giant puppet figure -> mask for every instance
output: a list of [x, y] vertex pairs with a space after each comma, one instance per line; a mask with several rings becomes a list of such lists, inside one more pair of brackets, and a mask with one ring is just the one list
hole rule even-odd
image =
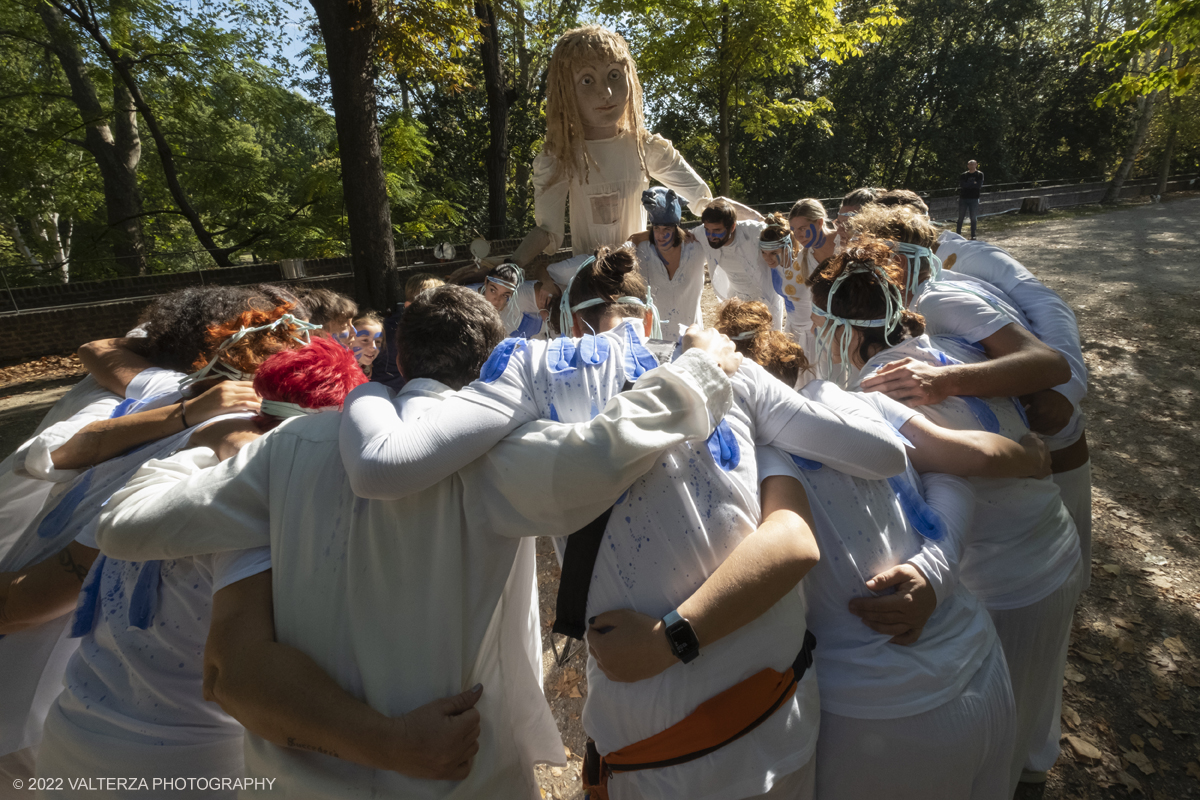
[[[533, 166], [536, 225], [508, 260], [524, 266], [541, 252], [552, 254], [561, 246], [569, 198], [571, 243], [574, 254], [591, 254], [599, 246], [619, 247], [633, 234], [646, 231], [647, 218], [640, 198], [652, 179], [673, 190], [697, 217], [713, 198], [708, 186], [665, 137], [649, 133], [644, 125], [642, 90], [628, 45], [620, 35], [603, 27], [592, 25], [565, 32], [555, 44], [548, 72], [547, 127], [543, 147]], [[739, 213], [757, 216], [752, 210], [739, 205]]]

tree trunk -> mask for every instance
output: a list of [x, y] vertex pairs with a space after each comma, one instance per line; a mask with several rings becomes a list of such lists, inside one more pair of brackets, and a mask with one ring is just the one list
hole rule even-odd
[[1158, 92], [1139, 98], [1140, 111], [1132, 139], [1114, 176], [1111, 181], [1101, 202], [1103, 204], [1112, 204], [1118, 201], [1124, 184], [1130, 175], [1138, 155], [1148, 136], [1150, 124], [1152, 119]]
[[[1102, 204], [1113, 204], [1119, 200], [1121, 189], [1131, 173], [1137, 157], [1146, 141], [1160, 91], [1138, 98], [1139, 114], [1132, 139], [1122, 160], [1101, 201]], [[1172, 57], [1172, 47], [1168, 45], [1161, 50], [1154, 67], [1154, 70], [1166, 63]]]
[[369, 0], [353, 3], [342, 0], [309, 0], [316, 13], [326, 48], [331, 94], [340, 154], [344, 202], [349, 224], [356, 299], [361, 305], [389, 311], [400, 298], [392, 296], [386, 276], [396, 262], [390, 208], [382, 163], [377, 113], [376, 78], [372, 63], [375, 42], [376, 20], [375, 4]]
[[114, 106], [110, 117], [100, 103], [95, 86], [88, 73], [82, 53], [69, 32], [58, 10], [46, 3], [38, 4], [38, 12], [48, 32], [50, 45], [68, 80], [73, 100], [85, 126], [85, 138], [80, 144], [95, 158], [102, 180], [109, 232], [119, 275], [144, 275], [147, 268], [142, 222], [143, 203], [136, 172], [140, 159], [140, 141], [135, 110], [129, 92], [119, 80], [114, 80]]
[[504, 79], [497, 21], [493, 0], [475, 0], [475, 12], [481, 27], [480, 52], [485, 81], [490, 139], [485, 162], [488, 182], [488, 198], [489, 240], [504, 239], [507, 234], [507, 189], [509, 100]]
[[1180, 98], [1176, 97], [1171, 101], [1169, 113], [1169, 132], [1160, 168], [1158, 185], [1156, 193], [1161, 195], [1166, 193], [1170, 174], [1174, 151], [1177, 139], [1180, 108]]
[[[718, 90], [719, 140], [719, 195], [728, 197], [730, 193], [730, 147], [731, 143], [730, 126], [730, 110], [729, 96], [732, 87], [728, 72], [731, 66], [723, 62], [720, 67], [721, 83]], [[718, 59], [727, 60], [726, 50], [729, 38], [729, 15], [728, 4], [723, 2], [722, 27]]]

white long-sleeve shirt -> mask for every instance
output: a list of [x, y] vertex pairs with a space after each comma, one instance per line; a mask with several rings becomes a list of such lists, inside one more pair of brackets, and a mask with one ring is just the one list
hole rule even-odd
[[[786, 314], [783, 297], [776, 293], [772, 282], [771, 273], [761, 255], [758, 244], [761, 232], [766, 228], [766, 223], [755, 220], [739, 220], [736, 224], [736, 234], [733, 240], [718, 248], [713, 248], [705, 243], [713, 290], [722, 302], [734, 296], [743, 300], [764, 302], [772, 313], [774, 330], [782, 330]], [[702, 227], [697, 229], [698, 238], [705, 236]]]
[[[588, 424], [542, 423], [529, 424], [450, 477], [400, 500], [365, 500], [355, 496], [338, 454], [338, 415], [330, 413], [289, 420], [223, 464], [180, 482], [151, 469], [139, 473], [114, 500], [98, 531], [100, 548], [114, 557], [141, 560], [271, 545], [276, 638], [310, 655], [341, 687], [391, 717], [482, 682], [480, 749], [469, 778], [463, 782], [425, 781], [362, 767], [324, 755], [280, 748], [247, 733], [247, 769], [251, 775], [278, 778], [276, 788], [304, 797], [538, 798], [531, 765], [537, 761], [563, 764], [561, 743], [519, 631], [528, 631], [530, 585], [515, 599], [510, 593], [523, 537], [573, 532], [599, 515], [669, 446], [710, 434], [713, 417], [722, 418], [731, 402], [729, 381], [709, 356], [696, 352], [649, 375]], [[454, 393], [434, 381], [419, 379], [407, 383], [396, 402], [400, 415], [426, 416]]]
[[[975, 518], [960, 563], [960, 579], [991, 611], [1026, 607], [1050, 594], [1067, 580], [1080, 556], [1079, 539], [1070, 516], [1061, 499], [1057, 485], [1050, 479], [970, 478], [976, 494]], [[1014, 398], [951, 397], [939, 404], [918, 406], [918, 411], [943, 427], [959, 430], [985, 430], [1018, 441], [1029, 432], [1019, 401]], [[953, 338], [920, 336], [879, 353], [864, 366], [858, 379], [869, 375], [884, 364], [908, 357], [931, 364], [978, 363], [987, 358], [981, 351]]]
[[1076, 412], [1066, 427], [1056, 435], [1044, 437], [1050, 450], [1058, 450], [1073, 444], [1082, 434], [1086, 423], [1080, 407], [1087, 390], [1088, 373], [1082, 354], [1077, 321], [1073, 312], [1057, 293], [1042, 283], [1003, 248], [986, 242], [969, 240], [946, 231], [939, 238], [936, 250], [949, 277], [958, 272], [982, 280], [998, 289], [1018, 307], [1027, 321], [1027, 326], [1037, 338], [1063, 355], [1071, 368], [1072, 380], [1053, 388], [1072, 403]]
[[645, 171], [639, 158], [635, 137], [628, 131], [608, 139], [585, 141], [584, 146], [592, 161], [586, 183], [582, 175], [569, 182], [564, 178], [555, 179], [556, 159], [545, 152], [538, 153], [533, 165], [536, 225], [551, 235], [545, 253], [554, 254], [563, 240], [567, 201], [569, 196], [572, 249], [575, 254], [590, 254], [600, 246], [619, 247], [633, 234], [646, 229], [647, 213], [640, 200], [651, 179], [655, 179], [685, 200], [692, 213], [699, 217], [712, 198], [708, 185], [683, 158], [668, 140], [659, 135], [649, 136], [645, 143]]
[[653, 241], [649, 240], [638, 245], [636, 251], [639, 268], [651, 289], [653, 301], [658, 309], [662, 320], [664, 336], [673, 337], [679, 326], [688, 327], [702, 322], [701, 300], [705, 279], [706, 255], [707, 245], [699, 241], [682, 243], [679, 265], [673, 277], [668, 276], [666, 266]]
[[[655, 467], [633, 483], [614, 507], [597, 560], [589, 592], [587, 616], [623, 607], [660, 617], [692, 595], [760, 521], [753, 447], [755, 441], [779, 441], [811, 458], [825, 458], [859, 474], [886, 477], [903, 469], [903, 450], [890, 427], [870, 408], [828, 383], [823, 403], [806, 400], [747, 360], [732, 380], [736, 401], [709, 442], [680, 444], [663, 453]], [[484, 368], [482, 378], [438, 409], [437, 419], [424, 421], [431, 432], [469, 439], [474, 446], [485, 446], [511, 422], [529, 417], [573, 421], [589, 419], [647, 364], [653, 365], [639, 320], [627, 320], [608, 332], [575, 340], [502, 344]], [[589, 664], [589, 696], [583, 721], [603, 754], [642, 740], [678, 722], [704, 701], [766, 667], [785, 671], [800, 650], [805, 629], [803, 597], [791, 592], [763, 616], [705, 649], [703, 667], [678, 665], [649, 680], [628, 684], [609, 682], [593, 662]], [[794, 698], [751, 734], [721, 750], [683, 765], [620, 775], [609, 784], [614, 800], [633, 794], [731, 800], [769, 791], [772, 779], [799, 769], [811, 755], [816, 733], [816, 690], [807, 677]], [[360, 387], [348, 400], [343, 427], [343, 459], [360, 461], [351, 469], [357, 489], [374, 495], [405, 479], [415, 465], [422, 473], [446, 468], [434, 452], [424, 459], [411, 444], [424, 440], [427, 433], [388, 416], [372, 389]], [[487, 419], [494, 419], [495, 431], [488, 433]], [[440, 447], [456, 448], [451, 439]]]

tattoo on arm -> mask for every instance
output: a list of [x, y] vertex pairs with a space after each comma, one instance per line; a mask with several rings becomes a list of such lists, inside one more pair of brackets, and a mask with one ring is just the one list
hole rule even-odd
[[58, 561], [64, 570], [75, 575], [79, 582], [83, 583], [89, 571], [88, 567], [75, 561], [68, 549], [64, 549], [59, 554]]
[[319, 746], [302, 742], [292, 737], [287, 737], [287, 743], [288, 747], [307, 750], [335, 757], [341, 757], [335, 752]]

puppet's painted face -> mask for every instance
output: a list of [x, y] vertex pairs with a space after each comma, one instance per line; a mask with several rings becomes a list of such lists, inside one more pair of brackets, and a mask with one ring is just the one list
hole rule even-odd
[[630, 87], [625, 64], [618, 62], [607, 62], [589, 61], [583, 63], [575, 72], [575, 95], [581, 119], [586, 128], [613, 128], [620, 123], [629, 101]]

